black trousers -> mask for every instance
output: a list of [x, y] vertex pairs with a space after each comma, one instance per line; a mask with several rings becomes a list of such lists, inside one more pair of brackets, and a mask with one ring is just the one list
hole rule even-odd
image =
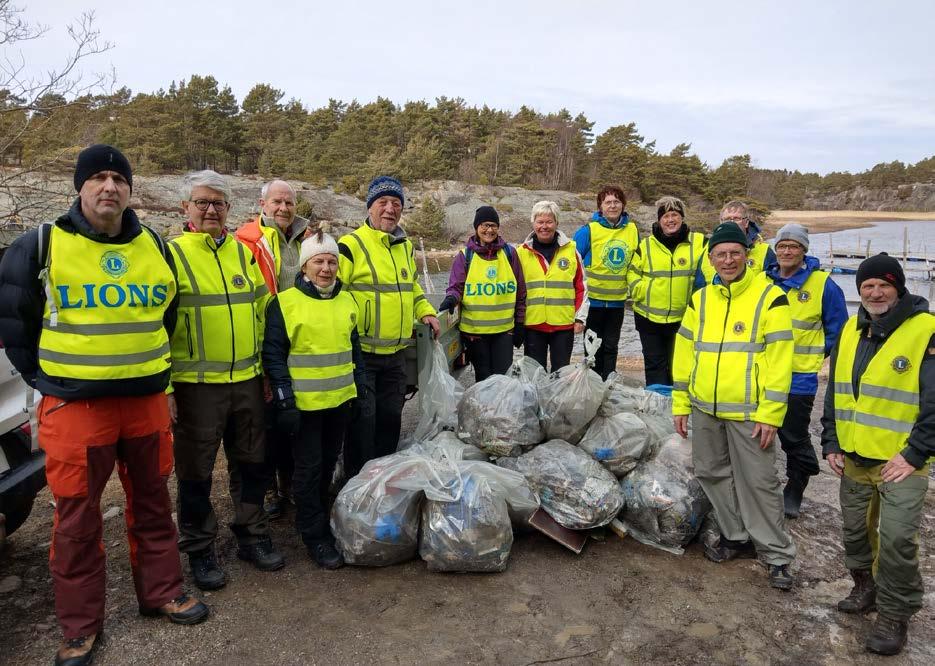
[[625, 308], [591, 307], [586, 322], [586, 328], [595, 332], [602, 340], [600, 348], [596, 354], [593, 369], [604, 379], [615, 370], [618, 356], [618, 349], [625, 312]]
[[680, 322], [668, 323], [660, 323], [654, 322], [634, 312], [635, 327], [640, 338], [644, 359], [644, 370], [646, 385], [658, 384], [671, 386], [673, 382], [672, 377], [672, 361], [674, 353], [675, 338], [681, 325]]
[[365, 364], [362, 381], [357, 385], [358, 395], [352, 408], [348, 437], [346, 441], [344, 463], [348, 480], [356, 475], [368, 460], [394, 453], [398, 446], [401, 424], [401, 417], [407, 389], [404, 349], [392, 354], [381, 354], [363, 353]]
[[276, 425], [276, 408], [269, 402], [266, 407], [266, 461], [271, 479], [271, 489], [283, 496], [291, 496], [291, 486], [294, 468], [292, 445], [288, 433], [282, 433]]
[[569, 364], [573, 347], [574, 335], [574, 330], [570, 329], [551, 332], [544, 332], [526, 327], [525, 335], [524, 353], [538, 362], [543, 368], [547, 368], [546, 359], [550, 356], [551, 366], [550, 373]]
[[476, 381], [481, 381], [494, 374], [505, 374], [512, 363], [513, 355], [513, 338], [511, 330], [499, 333], [478, 335], [472, 334], [462, 334], [462, 342], [467, 350], [468, 356], [474, 369]]
[[305, 545], [310, 548], [320, 543], [333, 541], [329, 526], [329, 503], [328, 490], [341, 449], [351, 410], [349, 401], [334, 408], [323, 410], [301, 412], [301, 430], [291, 443], [294, 462], [294, 475], [292, 481], [293, 494], [296, 507], [295, 527]]
[[782, 450], [786, 453], [787, 461], [787, 478], [807, 481], [809, 476], [816, 476], [819, 472], [819, 465], [809, 431], [810, 420], [815, 397], [811, 395], [803, 395], [789, 394], [788, 399], [788, 407], [782, 426], [778, 432]]

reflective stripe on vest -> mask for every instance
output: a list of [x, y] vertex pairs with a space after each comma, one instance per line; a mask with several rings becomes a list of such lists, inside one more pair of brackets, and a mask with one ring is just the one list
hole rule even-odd
[[506, 251], [500, 248], [493, 260], [487, 260], [477, 253], [473, 254], [465, 281], [462, 302], [461, 320], [459, 327], [462, 332], [477, 334], [495, 334], [513, 329], [517, 286], [515, 276]]
[[919, 382], [921, 365], [927, 353], [929, 341], [935, 333], [935, 315], [920, 313], [908, 319], [889, 335], [870, 361], [859, 380], [858, 394], [855, 399], [853, 387], [853, 366], [860, 338], [856, 316], [850, 318], [841, 331], [834, 369], [834, 407], [837, 437], [842, 450], [876, 460], [888, 460], [903, 450], [918, 417], [920, 409]]
[[687, 241], [679, 244], [673, 253], [652, 235], [641, 241], [641, 279], [647, 280], [644, 299], [633, 303], [634, 311], [656, 323], [673, 323], [681, 320], [692, 294], [694, 279], [698, 263], [703, 254], [704, 238], [702, 234], [695, 232], [689, 232]]
[[800, 289], [792, 288], [787, 293], [792, 319], [793, 332], [795, 340], [793, 363], [793, 373], [818, 373], [824, 361], [825, 347], [825, 338], [822, 319], [822, 299], [826, 282], [831, 275], [827, 272], [815, 270], [808, 277]]
[[[752, 269], [756, 274], [765, 271], [765, 264], [767, 253], [769, 249], [769, 244], [759, 239], [748, 252], [747, 261], [748, 269]], [[713, 279], [716, 275], [716, 271], [710, 259], [707, 252], [701, 261], [701, 265], [706, 285], [712, 284]]]
[[391, 242], [392, 236], [365, 225], [341, 238], [342, 242], [351, 252], [354, 260], [350, 261], [344, 256], [339, 257], [339, 275], [345, 291], [356, 301], [359, 312], [358, 329], [363, 352], [389, 354], [401, 350], [411, 343], [415, 309], [414, 284], [416, 274], [411, 241]]
[[316, 299], [293, 287], [280, 293], [278, 297], [290, 346], [287, 362], [297, 406], [300, 410], [309, 411], [328, 409], [342, 404], [357, 395], [353, 374], [351, 336], [357, 325], [358, 309], [354, 299], [342, 290], [332, 299]]
[[208, 234], [188, 232], [170, 241], [169, 245], [179, 269], [179, 299], [178, 322], [172, 338], [172, 378], [173, 382], [222, 383], [245, 381], [260, 374], [259, 345], [260, 333], [258, 329], [262, 317], [258, 310], [268, 289], [245, 246], [229, 234], [219, 248]]
[[518, 247], [517, 252], [526, 282], [527, 296], [525, 326], [531, 326], [543, 323], [556, 326], [573, 324], [575, 312], [575, 292], [574, 279], [577, 273], [578, 263], [574, 241], [569, 241], [564, 245], [558, 247], [548, 270], [544, 271], [540, 262], [541, 255], [525, 244]]
[[43, 269], [47, 295], [38, 347], [39, 366], [46, 376], [88, 380], [131, 379], [164, 373], [169, 367], [169, 339], [163, 324], [163, 316], [177, 289], [176, 281], [156, 241], [145, 228], [131, 242], [121, 244], [98, 242], [53, 225], [50, 232], [47, 269]]
[[588, 296], [605, 301], [625, 301], [628, 294], [627, 281], [627, 271], [639, 242], [638, 228], [632, 221], [615, 228], [607, 228], [595, 220], [589, 223], [590, 235], [590, 266], [586, 267], [586, 275], [588, 282]]

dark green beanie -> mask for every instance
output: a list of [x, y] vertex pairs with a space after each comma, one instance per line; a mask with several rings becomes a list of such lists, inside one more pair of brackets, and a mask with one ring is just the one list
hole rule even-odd
[[746, 236], [742, 229], [734, 222], [723, 222], [715, 228], [709, 240], [709, 251], [713, 249], [717, 244], [724, 243], [739, 243], [745, 247], [749, 247], [748, 241]]

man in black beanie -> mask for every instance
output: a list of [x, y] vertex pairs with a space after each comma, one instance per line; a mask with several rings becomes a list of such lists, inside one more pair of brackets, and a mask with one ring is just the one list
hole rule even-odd
[[[855, 583], [851, 593], [837, 604], [839, 612], [862, 613], [875, 609], [879, 612], [865, 644], [868, 651], [886, 655], [898, 654], [906, 644], [909, 619], [922, 607], [924, 590], [919, 570], [919, 529], [929, 477], [930, 461], [935, 455], [935, 317], [930, 313], [928, 300], [907, 292], [900, 262], [884, 253], [862, 261], [856, 276], [861, 302], [858, 314], [847, 321], [832, 352], [823, 419], [822, 449], [830, 467], [841, 478], [840, 499], [842, 512], [845, 561]], [[879, 503], [879, 526], [867, 518], [875, 496]], [[878, 549], [875, 553], [871, 532], [878, 529]]]

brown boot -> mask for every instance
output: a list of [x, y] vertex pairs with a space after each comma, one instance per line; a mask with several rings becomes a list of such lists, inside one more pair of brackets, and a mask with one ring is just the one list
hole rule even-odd
[[172, 622], [177, 624], [190, 625], [204, 621], [209, 616], [209, 608], [198, 599], [184, 594], [157, 608], [139, 607], [140, 614], [149, 617], [165, 616]]
[[837, 609], [842, 612], [856, 614], [867, 612], [875, 609], [876, 589], [871, 570], [852, 570], [851, 574], [854, 581], [854, 586], [848, 596], [837, 603]]
[[68, 639], [64, 639], [57, 652], [54, 662], [55, 666], [87, 666], [93, 662], [93, 652], [97, 642], [97, 634]]
[[879, 613], [866, 642], [866, 650], [883, 655], [895, 655], [902, 651], [907, 642], [908, 620], [898, 620], [887, 617]]

